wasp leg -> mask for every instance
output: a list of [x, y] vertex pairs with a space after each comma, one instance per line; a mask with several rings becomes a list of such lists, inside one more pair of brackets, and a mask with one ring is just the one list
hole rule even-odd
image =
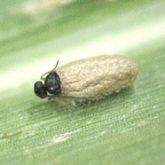
[[95, 101], [99, 100], [99, 98], [97, 97], [80, 97], [66, 96], [60, 95], [62, 96], [48, 96], [48, 100], [54, 100], [58, 102], [60, 102], [66, 105], [74, 105], [72, 106], [81, 105], [82, 103], [86, 104], [89, 104]]

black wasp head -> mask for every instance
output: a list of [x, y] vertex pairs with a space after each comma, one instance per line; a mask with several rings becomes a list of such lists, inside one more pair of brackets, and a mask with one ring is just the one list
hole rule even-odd
[[56, 95], [56, 96], [60, 94], [61, 94], [61, 83], [60, 79], [58, 75], [55, 71], [50, 72], [46, 77], [45, 80], [45, 87], [48, 93], [53, 94], [51, 95]]
[[44, 85], [41, 81], [37, 81], [36, 83], [35, 81], [34, 87], [34, 91], [37, 96], [41, 98], [43, 98], [47, 97], [47, 94], [46, 89]]

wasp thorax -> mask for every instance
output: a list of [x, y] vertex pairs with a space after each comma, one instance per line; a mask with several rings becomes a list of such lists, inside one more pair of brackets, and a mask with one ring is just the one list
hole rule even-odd
[[59, 95], [61, 92], [61, 84], [60, 86], [61, 82], [60, 79], [57, 73], [55, 72], [51, 72], [46, 76], [45, 81], [45, 87], [48, 93], [49, 92], [51, 94], [55, 95]]

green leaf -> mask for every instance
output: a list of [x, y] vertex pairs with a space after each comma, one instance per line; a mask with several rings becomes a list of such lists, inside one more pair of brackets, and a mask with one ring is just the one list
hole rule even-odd
[[[164, 127], [165, 123], [165, 110], [164, 106], [165, 98], [165, 75], [164, 71], [165, 61], [165, 37], [165, 15], [164, 8], [165, 4], [164, 0], [160, 0], [156, 1], [152, 0], [133, 1], [129, 0], [86, 0], [82, 1], [34, 0], [25, 1], [25, 0], [6, 0], [0, 2], [0, 90], [1, 94], [0, 103], [0, 160], [1, 164], [38, 164], [43, 165], [48, 164], [52, 165], [57, 164], [146, 164], [162, 164], [165, 160], [165, 131]], [[35, 81], [39, 79], [40, 75], [49, 70], [55, 65], [58, 58], [61, 65], [78, 58], [86, 57], [102, 53], [117, 54], [130, 57], [139, 64], [139, 75], [137, 80], [133, 89], [125, 90], [117, 94], [95, 103], [79, 105], [75, 107], [38, 99], [33, 92], [33, 85]]]

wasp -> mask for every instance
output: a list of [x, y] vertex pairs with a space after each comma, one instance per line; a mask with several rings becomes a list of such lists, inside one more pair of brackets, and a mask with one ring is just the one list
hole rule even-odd
[[41, 77], [41, 81], [35, 82], [34, 87], [34, 92], [38, 97], [43, 98], [53, 99], [60, 98], [65, 98], [77, 100], [98, 100], [102, 98], [115, 92], [118, 92], [124, 88], [132, 86], [136, 78], [138, 73], [138, 69], [137, 64], [126, 57], [121, 56], [103, 55], [92, 57], [78, 60], [71, 62], [63, 66], [57, 68], [59, 61], [58, 61], [53, 69], [45, 73]]

